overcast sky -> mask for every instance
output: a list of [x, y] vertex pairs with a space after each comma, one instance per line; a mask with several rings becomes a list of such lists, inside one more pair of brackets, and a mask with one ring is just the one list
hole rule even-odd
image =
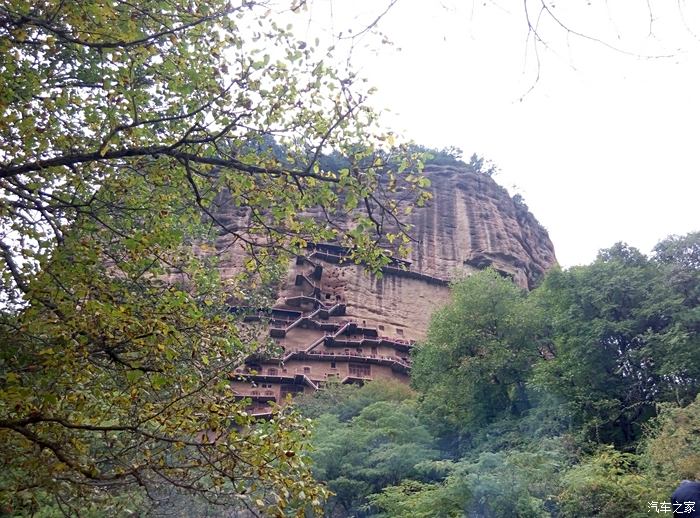
[[[700, 145], [697, 128], [700, 123], [700, 40], [700, 9], [668, 2], [640, 0], [562, 0], [546, 4], [563, 23], [587, 37], [568, 33], [545, 13], [540, 19], [539, 68], [522, 2], [399, 0], [378, 25], [394, 44], [385, 46], [368, 37], [357, 43], [353, 55], [354, 67], [379, 89], [373, 104], [392, 111], [385, 114], [384, 123], [399, 133], [431, 147], [459, 146], [467, 158], [474, 152], [494, 162], [500, 171], [494, 178], [512, 193], [521, 193], [533, 213], [548, 230], [562, 266], [590, 263], [599, 249], [623, 240], [647, 253], [664, 236], [700, 230]], [[362, 26], [382, 11], [383, 0], [333, 2], [333, 18], [313, 17], [337, 33], [349, 25]], [[539, 0], [530, 0], [532, 22], [537, 20]], [[599, 38], [603, 44], [585, 37]]]

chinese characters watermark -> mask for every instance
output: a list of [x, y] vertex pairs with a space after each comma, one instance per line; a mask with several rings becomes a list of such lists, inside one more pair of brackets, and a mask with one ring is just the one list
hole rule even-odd
[[648, 502], [648, 510], [658, 513], [671, 513], [678, 514], [693, 513], [695, 510], [695, 502], [691, 501], [686, 501], [682, 503], [650, 501], [652, 502]]

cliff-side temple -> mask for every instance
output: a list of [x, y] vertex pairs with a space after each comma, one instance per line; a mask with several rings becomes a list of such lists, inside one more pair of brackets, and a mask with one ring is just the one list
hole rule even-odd
[[458, 167], [428, 166], [424, 172], [430, 180], [433, 198], [427, 207], [415, 211], [409, 218], [417, 242], [408, 261], [396, 260], [384, 268], [382, 277], [372, 275], [362, 266], [347, 260], [348, 250], [331, 243], [309, 245], [308, 253], [292, 261], [274, 306], [268, 309], [232, 308], [247, 320], [268, 322], [268, 334], [282, 352], [276, 357], [253, 355], [233, 373], [231, 382], [237, 398], [251, 398], [253, 412], [263, 414], [268, 412], [270, 402], [283, 402], [287, 396], [318, 389], [330, 380], [346, 383], [389, 378], [407, 381], [410, 368], [410, 348], [425, 335], [431, 313], [449, 300], [449, 279], [490, 265], [524, 288], [531, 288], [556, 261], [552, 245], [546, 232], [522, 204], [516, 202], [488, 176]]
[[[370, 280], [362, 267], [346, 261], [346, 250], [334, 244], [317, 244], [307, 256], [299, 256], [291, 271], [293, 281], [281, 301], [269, 310], [252, 311], [241, 308], [236, 310], [247, 311], [247, 320], [269, 319], [269, 334], [283, 352], [278, 358], [250, 357], [244, 366], [237, 369], [232, 383], [237, 396], [251, 398], [255, 413], [266, 413], [269, 402], [281, 402], [288, 396], [317, 389], [331, 379], [343, 383], [392, 378], [407, 380], [410, 363], [410, 348], [425, 328], [431, 311], [445, 301], [448, 295], [447, 280], [396, 267], [386, 267], [383, 278], [372, 277], [374, 295], [358, 288]], [[398, 308], [401, 301], [410, 298], [415, 306], [411, 318], [398, 318], [384, 312], [372, 312], [370, 307], [382, 308], [387, 302]], [[373, 304], [367, 299], [360, 305], [358, 298], [372, 296]]]

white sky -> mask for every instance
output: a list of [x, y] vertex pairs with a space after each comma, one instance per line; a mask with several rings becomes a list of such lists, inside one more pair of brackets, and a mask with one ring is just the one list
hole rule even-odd
[[[562, 266], [590, 263], [599, 249], [623, 240], [646, 253], [665, 236], [700, 230], [700, 144], [696, 135], [700, 119], [700, 42], [690, 30], [700, 31], [700, 7], [679, 9], [676, 1], [650, 1], [653, 20], [650, 36], [650, 14], [646, 0], [557, 0], [552, 12], [574, 29], [637, 55], [627, 55], [581, 37], [568, 35], [549, 18], [542, 17], [540, 33], [549, 46], [539, 45], [540, 78], [530, 93], [537, 67], [521, 1], [492, 2], [399, 0], [378, 26], [395, 44], [381, 45], [369, 37], [359, 41], [353, 54], [353, 65], [379, 89], [373, 104], [390, 110], [383, 122], [394, 131], [423, 145], [440, 148], [452, 145], [463, 148], [466, 160], [474, 152], [494, 162], [500, 171], [494, 178], [512, 193], [521, 192], [534, 215], [547, 228]], [[324, 23], [336, 32], [375, 18], [386, 4], [385, 0], [333, 2], [333, 21]], [[530, 0], [532, 18], [536, 18], [538, 0]], [[672, 55], [667, 58], [647, 58], [643, 55]], [[318, 2], [313, 20], [328, 19], [318, 16]]]

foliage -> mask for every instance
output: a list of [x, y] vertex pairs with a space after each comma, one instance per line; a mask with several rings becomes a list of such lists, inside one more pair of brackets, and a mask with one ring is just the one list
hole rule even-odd
[[656, 245], [653, 250], [654, 254], [653, 257], [655, 261], [663, 264], [674, 265], [679, 268], [689, 271], [696, 271], [700, 269], [700, 232], [694, 232], [684, 236], [670, 236]]
[[[527, 294], [492, 270], [478, 272], [453, 284], [453, 302], [433, 315], [427, 339], [415, 348], [412, 380], [416, 395], [376, 382], [361, 388], [336, 386], [301, 403], [301, 409], [319, 422], [314, 442], [318, 476], [337, 494], [326, 511], [333, 516], [424, 517], [481, 516], [647, 516], [649, 501], [666, 502], [682, 478], [698, 479], [698, 412], [696, 364], [697, 344], [697, 303], [693, 297], [697, 273], [692, 258], [694, 235], [662, 241], [652, 259], [621, 243], [602, 252], [593, 264], [564, 271], [554, 270], [540, 287]], [[391, 474], [376, 456], [395, 438], [391, 450], [410, 444], [414, 449]], [[426, 434], [418, 447], [406, 441], [406, 428]], [[403, 412], [415, 404], [418, 414]], [[365, 419], [365, 412], [383, 419]]]
[[[677, 308], [667, 334], [666, 353], [663, 359], [662, 373], [669, 376], [681, 377], [686, 384], [695, 383], [700, 379], [700, 351], [698, 347], [700, 330], [700, 231], [683, 236], [672, 236], [656, 245], [652, 260], [662, 269], [664, 282], [680, 297], [681, 304]], [[676, 398], [677, 403], [688, 402], [688, 396], [680, 392]]]
[[[334, 240], [352, 249], [353, 258], [377, 269], [389, 262], [387, 243], [400, 255], [410, 240], [390, 191], [407, 186], [417, 207], [426, 201], [426, 179], [414, 174], [429, 150], [395, 146], [391, 135], [380, 135], [353, 73], [340, 74], [324, 63], [330, 50], [296, 39], [264, 2], [117, 1], [0, 0], [0, 400], [0, 502], [3, 514], [93, 516], [158, 513], [174, 516], [243, 512], [267, 516], [319, 514], [328, 490], [310, 477], [308, 421], [291, 409], [277, 409], [270, 421], [256, 422], [246, 411], [246, 401], [233, 400], [227, 373], [258, 345], [226, 308], [229, 301], [258, 304], [271, 294], [281, 263], [311, 242]], [[527, 296], [491, 270], [456, 284], [454, 303], [437, 314], [428, 338], [415, 355], [414, 383], [421, 403], [404, 390], [371, 384], [360, 390], [336, 388], [301, 408], [318, 419], [314, 441], [315, 474], [335, 492], [327, 511], [398, 516], [537, 515], [560, 512], [566, 515], [634, 514], [650, 491], [667, 491], [680, 476], [697, 475], [695, 398], [700, 380], [698, 233], [660, 242], [652, 260], [622, 244], [602, 253], [593, 265], [552, 273], [535, 295]], [[229, 279], [219, 279], [211, 242], [220, 237], [244, 260]], [[461, 162], [461, 150], [436, 151], [433, 162], [449, 165]], [[474, 154], [468, 167], [488, 176], [496, 171]], [[235, 225], [220, 213], [226, 205], [247, 213]], [[633, 455], [644, 426], [660, 407], [662, 412]], [[450, 436], [460, 437], [459, 449], [446, 449]], [[436, 443], [425, 416], [444, 439]], [[659, 401], [675, 401], [679, 407], [657, 406]], [[517, 439], [527, 430], [534, 440]], [[293, 12], [307, 3], [291, 2]]]
[[459, 166], [463, 167], [466, 165], [462, 158], [463, 152], [460, 148], [453, 146], [449, 146], [441, 149], [433, 148], [421, 145], [415, 143], [407, 144], [407, 148], [411, 153], [421, 157], [425, 164], [436, 165]]
[[566, 473], [563, 480], [563, 490], [558, 496], [562, 516], [569, 517], [590, 516], [611, 517], [624, 516], [637, 517], [648, 516], [647, 502], [654, 499], [650, 487], [650, 482], [636, 465], [637, 458], [632, 454], [621, 452], [608, 445]]
[[418, 467], [422, 462], [436, 458], [437, 452], [433, 449], [432, 438], [425, 423], [420, 422], [416, 415], [415, 406], [405, 388], [394, 383], [372, 382], [361, 388], [339, 391], [330, 400], [324, 393], [318, 394], [319, 400], [315, 405], [302, 404], [302, 410], [310, 409], [316, 414], [320, 406], [326, 405], [327, 410], [316, 419], [312, 443], [313, 449], [314, 472], [318, 479], [324, 481], [334, 494], [327, 507], [330, 514], [339, 506], [347, 516], [357, 512], [363, 508], [369, 495], [378, 492], [381, 488], [398, 483], [403, 479], [418, 476]]
[[523, 196], [519, 194], [515, 194], [512, 198], [514, 204], [515, 204], [516, 208], [520, 208], [524, 211], [528, 211], [529, 210], [527, 205], [524, 200]]
[[[3, 253], [7, 267], [4, 275], [6, 288], [10, 277], [21, 288], [23, 275], [36, 267], [78, 214], [91, 215], [99, 201], [94, 199], [95, 188], [107, 178], [137, 170], [150, 175], [155, 169], [187, 181], [185, 194], [206, 213], [215, 195], [225, 187], [236, 205], [250, 207], [255, 226], [235, 230], [213, 217], [213, 223], [252, 249], [255, 242], [245, 237], [248, 232], [264, 235], [270, 243], [287, 246], [298, 244], [304, 238], [331, 239], [338, 231], [317, 228], [301, 213], [317, 205], [333, 207], [343, 191], [347, 211], [366, 201], [371, 213], [357, 214], [357, 224], [371, 229], [384, 213], [393, 213], [375, 184], [388, 158], [374, 160], [374, 147], [391, 139], [383, 135], [372, 138], [374, 114], [362, 104], [366, 96], [353, 90], [354, 76], [340, 77], [323, 63], [323, 50], [296, 40], [256, 3], [248, 2], [236, 7], [221, 0], [196, 4], [150, 0], [133, 9], [130, 3], [116, 0], [105, 3], [26, 2], [15, 0], [3, 8], [3, 43], [2, 50], [0, 148], [3, 197]], [[317, 160], [325, 148], [345, 153], [350, 166], [331, 175], [321, 170]], [[276, 134], [289, 158], [281, 163], [271, 146], [267, 152], [250, 143], [261, 142]], [[372, 244], [371, 236], [350, 234], [343, 236], [349, 246]], [[382, 257], [359, 246], [357, 256], [376, 264]], [[11, 234], [22, 238], [17, 242], [7, 241]], [[297, 239], [289, 243], [290, 231]], [[292, 170], [284, 164], [300, 165]]]
[[539, 355], [539, 335], [542, 320], [535, 307], [528, 305], [525, 294], [508, 279], [502, 277], [491, 268], [474, 274], [453, 285], [452, 303], [434, 314], [426, 341], [414, 350], [414, 363], [412, 371], [412, 383], [421, 394], [421, 407], [429, 416], [449, 429], [461, 430], [466, 433], [474, 433], [483, 426], [507, 414], [517, 415], [527, 409], [529, 404], [525, 386], [531, 367]]
[[[193, 493], [214, 504], [282, 508], [293, 513], [307, 505], [298, 495], [307, 494], [319, 504], [325, 493], [312, 482], [304, 452], [304, 424], [296, 414], [285, 412], [268, 422], [255, 424], [245, 410], [245, 402], [234, 402], [225, 376], [250, 349], [249, 338], [237, 332], [235, 319], [222, 309], [226, 294], [219, 289], [215, 273], [204, 261], [194, 261], [183, 242], [189, 237], [180, 222], [192, 208], [179, 205], [169, 190], [150, 190], [151, 198], [165, 196], [173, 216], [149, 215], [133, 219], [103, 215], [110, 232], [88, 220], [80, 225], [84, 233], [69, 233], [26, 292], [30, 303], [23, 311], [3, 316], [1, 360], [4, 372], [0, 427], [5, 473], [3, 500], [16, 506], [38, 489], [47, 492], [69, 510], [104, 500], [104, 510], [113, 505], [112, 497], [131, 485], [143, 487], [149, 499], [143, 505], [168, 506], [179, 491]], [[161, 282], [151, 275], [165, 273], [164, 263], [190, 275], [189, 288]], [[140, 199], [142, 184], [132, 178], [124, 204]], [[119, 499], [123, 506], [133, 506], [133, 500]], [[115, 240], [113, 231], [129, 237]]]
[[521, 451], [536, 451], [552, 441], [562, 446], [550, 446], [566, 454], [562, 454], [562, 462], [573, 463], [580, 448], [572, 437], [571, 419], [566, 407], [561, 401], [548, 394], [542, 394], [531, 389], [526, 392], [531, 407], [517, 415], [506, 415], [479, 429], [467, 437], [462, 436], [456, 444], [463, 455], [473, 457], [483, 453], [516, 450]]
[[698, 390], [693, 363], [686, 363], [695, 356], [693, 344], [698, 340], [697, 331], [682, 324], [687, 311], [678, 292], [670, 288], [665, 271], [634, 249], [620, 244], [602, 252], [592, 265], [550, 273], [538, 298], [549, 316], [554, 347], [552, 360], [538, 364], [535, 384], [567, 401], [577, 426], [590, 438], [602, 443], [613, 442], [619, 446], [632, 444], [640, 436], [642, 423], [654, 414], [654, 401], [691, 399]]
[[443, 484], [428, 484], [406, 479], [401, 484], [384, 488], [382, 492], [369, 497], [372, 506], [380, 510], [376, 517], [407, 518], [455, 518], [464, 516], [464, 510], [470, 500], [469, 488], [462, 481], [459, 477], [447, 479]]
[[700, 407], [697, 400], [685, 407], [679, 407], [673, 404], [662, 404], [659, 408], [659, 415], [647, 425], [636, 454], [620, 452], [609, 445], [601, 448], [568, 471], [563, 479], [563, 486], [558, 498], [564, 516], [594, 515], [599, 516], [649, 516], [648, 501], [668, 502], [673, 491], [683, 479], [696, 480], [700, 473], [700, 443], [698, 439], [700, 418], [698, 414]]
[[432, 438], [427, 428], [416, 419], [414, 405], [407, 402], [397, 404], [379, 401], [366, 407], [355, 417], [344, 423], [335, 416], [327, 414], [320, 417], [316, 424], [313, 445], [314, 472], [319, 479], [325, 481], [334, 494], [334, 498], [347, 512], [359, 506], [367, 495], [378, 492], [382, 487], [399, 483], [402, 479], [416, 475], [416, 464], [435, 457], [436, 453], [431, 446]]
[[531, 452], [516, 449], [494, 452], [484, 452], [473, 458], [466, 458], [447, 464], [448, 475], [441, 482], [429, 484], [408, 480], [396, 486], [385, 488], [381, 494], [370, 496], [371, 503], [385, 512], [378, 516], [410, 516], [412, 508], [417, 516], [469, 516], [492, 517], [508, 516], [529, 517], [547, 516], [557, 507], [552, 497], [558, 490], [558, 479], [568, 466], [565, 454], [559, 445], [552, 442], [540, 445], [539, 451]]
[[565, 464], [562, 452], [557, 450], [549, 450], [543, 444], [541, 449], [533, 453], [516, 450], [483, 453], [474, 461], [461, 461], [457, 472], [471, 490], [473, 499], [469, 514], [488, 517], [510, 516], [529, 517], [548, 516], [547, 506], [551, 506], [549, 499], [557, 486], [557, 480]]
[[[137, 5], [121, 0], [75, 2], [4, 0], [0, 4], [0, 335], [0, 449], [4, 466], [0, 500], [18, 513], [40, 511], [48, 498], [71, 514], [93, 507], [98, 513], [119, 514], [138, 505], [140, 514], [154, 506], [175, 513], [179, 502], [199, 501], [269, 515], [300, 515], [320, 506], [326, 491], [311, 479], [306, 453], [307, 423], [292, 411], [279, 411], [271, 421], [257, 424], [245, 411], [246, 401], [234, 401], [226, 379], [230, 369], [257, 346], [227, 310], [226, 302], [257, 303], [288, 256], [312, 241], [336, 240], [351, 248], [354, 258], [376, 269], [389, 260], [379, 240], [392, 237], [400, 254], [409, 240], [395, 205], [387, 203], [392, 182], [419, 163], [409, 154], [392, 148], [392, 139], [375, 131], [374, 117], [351, 73], [341, 75], [324, 64], [327, 51], [310, 42], [297, 41], [264, 3], [215, 0], [204, 2], [145, 0]], [[212, 242], [218, 236], [246, 260], [228, 279], [218, 279]], [[318, 158], [329, 148], [344, 155], [349, 166], [333, 172], [322, 169]], [[222, 204], [247, 210], [243, 223], [234, 225], [220, 214]], [[420, 203], [422, 180], [415, 173], [402, 182]], [[350, 221], [349, 231], [342, 232], [334, 219]], [[394, 234], [383, 233], [383, 221], [391, 221]], [[326, 215], [323, 224], [309, 215], [313, 213]]]
[[642, 445], [641, 450], [646, 468], [658, 485], [669, 493], [682, 479], [695, 480], [700, 479], [700, 399], [697, 399], [686, 407], [680, 407], [668, 404], [661, 407], [659, 416], [650, 425]]
[[474, 153], [470, 158], [470, 161], [468, 165], [469, 169], [476, 173], [483, 174], [492, 177], [498, 170], [495, 165]]
[[358, 415], [366, 407], [377, 402], [399, 403], [413, 399], [416, 394], [408, 386], [397, 381], [377, 380], [359, 386], [354, 384], [328, 383], [323, 390], [295, 398], [295, 406], [305, 417], [316, 418], [324, 414], [329, 414], [337, 417], [341, 422], [345, 422]]

